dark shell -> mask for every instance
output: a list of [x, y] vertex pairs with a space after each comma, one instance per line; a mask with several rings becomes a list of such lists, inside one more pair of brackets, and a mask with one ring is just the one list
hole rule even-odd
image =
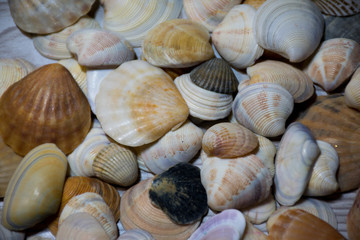
[[351, 39], [360, 43], [360, 14], [355, 14], [357, 15], [342, 17], [326, 16], [324, 17], [325, 21], [324, 41], [325, 40], [326, 40], [334, 38], [344, 38]]
[[200, 175], [200, 170], [199, 168], [188, 163], [179, 163], [161, 174], [156, 176], [153, 181], [149, 194], [151, 200], [153, 204], [162, 209], [165, 214], [174, 222], [178, 224], [191, 224], [201, 219], [203, 215], [205, 215], [208, 209], [206, 191], [201, 182]]
[[352, 240], [360, 239], [360, 194], [360, 190], [358, 190], [358, 191], [353, 204], [349, 211], [348, 215], [347, 216], [347, 230], [349, 239]]
[[210, 60], [203, 63], [197, 67], [193, 69], [190, 73], [190, 77], [193, 83], [202, 88], [211, 91], [221, 93], [229, 94], [237, 91], [238, 81], [229, 64], [225, 61], [219, 58], [214, 58]]

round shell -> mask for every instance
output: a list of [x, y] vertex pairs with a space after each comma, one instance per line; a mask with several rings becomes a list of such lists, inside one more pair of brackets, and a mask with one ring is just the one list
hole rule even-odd
[[358, 67], [358, 68], [353, 75], [350, 81], [347, 85], [345, 89], [345, 95], [344, 93], [345, 99], [345, 103], [346, 101], [347, 106], [360, 110], [360, 67]]

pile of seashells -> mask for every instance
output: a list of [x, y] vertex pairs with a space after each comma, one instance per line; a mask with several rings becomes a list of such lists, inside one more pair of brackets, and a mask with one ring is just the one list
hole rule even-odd
[[[22, 239], [42, 231], [48, 231], [57, 239], [247, 239], [360, 239], [360, 192], [356, 197], [347, 217], [347, 232], [339, 232], [335, 213], [326, 201], [327, 197], [355, 190], [360, 187], [360, 48], [358, 34], [344, 31], [339, 35], [331, 35], [330, 22], [348, 18], [349, 23], [359, 22], [360, 2], [351, 0], [132, 0], [125, 1], [107, 0], [49, 1], [45, 4], [38, 1], [8, 0], [11, 15], [17, 27], [30, 35], [35, 48], [40, 54], [57, 62], [38, 67], [23, 59], [0, 59], [0, 196], [3, 200], [0, 222], [0, 235], [7, 239]], [[88, 13], [96, 7], [104, 10], [103, 21], [99, 23]], [[255, 226], [266, 223], [266, 229], [259, 229]]]

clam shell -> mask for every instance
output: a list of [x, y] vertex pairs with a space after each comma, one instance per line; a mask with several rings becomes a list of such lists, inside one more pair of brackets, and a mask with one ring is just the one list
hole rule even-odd
[[[24, 240], [25, 238], [25, 234], [24, 232], [12, 231], [8, 229], [2, 225], [2, 221], [0, 217], [0, 234], [1, 239], [6, 240]], [[2, 207], [0, 210], [0, 216], [2, 215]]]
[[64, 66], [70, 72], [74, 79], [82, 90], [86, 97], [87, 95], [87, 71], [86, 67], [82, 66], [74, 59], [65, 59], [58, 61], [58, 63]]
[[31, 227], [57, 212], [61, 200], [61, 196], [66, 174], [67, 166], [66, 155], [54, 144], [47, 143], [39, 146], [31, 150], [22, 160], [15, 171], [10, 180], [5, 194], [2, 217], [2, 224], [8, 229], [17, 231], [26, 229]]
[[350, 81], [347, 85], [345, 89], [345, 95], [344, 93], [345, 99], [345, 103], [346, 101], [347, 106], [360, 110], [360, 67], [358, 67], [358, 68], [353, 75]]
[[293, 0], [267, 0], [256, 12], [254, 25], [255, 27], [255, 34], [257, 42], [263, 48], [276, 53], [290, 60], [290, 62], [301, 62], [310, 56], [315, 50], [320, 43], [324, 27], [324, 21], [320, 11], [312, 1], [308, 0], [301, 1]]
[[269, 170], [273, 178], [275, 174], [275, 165], [274, 160], [277, 150], [273, 142], [266, 138], [260, 135], [256, 134], [259, 144], [258, 148], [253, 151], [253, 155], [254, 154], [261, 159], [263, 163]]
[[125, 63], [110, 73], [102, 82], [98, 93], [96, 96], [96, 108], [97, 116], [105, 132], [116, 141], [121, 144], [129, 146], [140, 146], [157, 140], [170, 130], [178, 128], [187, 118], [189, 110], [184, 100], [171, 79], [164, 71], [141, 60], [133, 60]]
[[256, 9], [250, 5], [242, 4], [233, 7], [229, 12], [221, 23], [214, 29], [212, 36], [212, 40], [216, 49], [220, 55], [234, 67], [242, 69], [247, 67], [253, 65], [256, 60], [262, 56], [264, 49], [257, 44], [253, 30], [253, 24], [255, 17]]
[[209, 42], [210, 38], [210, 35], [205, 27], [200, 24], [190, 20], [184, 19], [174, 19], [163, 22], [157, 25], [148, 32], [143, 42], [142, 50], [145, 57], [150, 64], [160, 67], [176, 67], [178, 68], [194, 66], [202, 62], [210, 59], [214, 57], [214, 52]]
[[329, 15], [338, 16], [346, 16], [353, 15], [360, 12], [360, 5], [359, 1], [355, 0], [313, 0], [320, 9], [322, 13]]
[[8, 88], [0, 98], [0, 131], [5, 143], [12, 147], [18, 154], [23, 156], [33, 148], [41, 144], [50, 142], [54, 143], [66, 154], [71, 152], [82, 142], [89, 130], [91, 125], [91, 121], [90, 108], [87, 99], [67, 69], [59, 64], [55, 63], [41, 67], [29, 74], [20, 81]]
[[151, 235], [151, 234], [144, 230], [140, 229], [132, 229], [127, 231], [118, 238], [117, 240], [135, 240], [139, 239], [146, 240], [154, 240], [154, 239]]
[[248, 221], [253, 224], [260, 224], [266, 222], [271, 215], [276, 209], [276, 202], [273, 195], [269, 194], [268, 198], [256, 205], [249, 208], [243, 209], [242, 210], [243, 213]]
[[354, 200], [353, 204], [350, 209], [347, 216], [347, 221], [346, 221], [348, 237], [349, 237], [349, 240], [355, 240], [360, 238], [360, 229], [359, 225], [360, 219], [360, 192], [359, 190]]

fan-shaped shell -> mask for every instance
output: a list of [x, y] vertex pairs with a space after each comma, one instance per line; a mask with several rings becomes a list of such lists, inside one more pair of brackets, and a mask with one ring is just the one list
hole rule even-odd
[[248, 208], [242, 209], [243, 214], [244, 214], [249, 222], [253, 224], [259, 224], [263, 223], [268, 220], [268, 219], [271, 215], [276, 209], [276, 202], [274, 198], [273, 194], [269, 194], [268, 198], [256, 205]]
[[66, 174], [67, 166], [66, 156], [56, 145], [47, 143], [39, 146], [31, 150], [22, 160], [12, 176], [10, 180], [5, 194], [2, 217], [2, 224], [8, 229], [17, 231], [26, 229], [33, 226], [50, 216], [56, 213], [61, 201], [61, 196]]
[[355, 240], [360, 238], [360, 229], [359, 225], [360, 217], [360, 192], [359, 190], [355, 197], [353, 204], [351, 207], [347, 216], [347, 220], [346, 222], [347, 226], [347, 230], [348, 234], [350, 240]]
[[320, 11], [314, 3], [310, 0], [299, 1], [295, 0], [267, 0], [256, 12], [254, 25], [255, 27], [255, 34], [258, 44], [265, 49], [272, 51], [290, 60], [290, 62], [301, 62], [310, 56], [315, 50], [319, 44], [323, 33], [324, 23], [323, 17]]
[[212, 36], [212, 40], [216, 49], [221, 56], [233, 66], [241, 69], [253, 65], [256, 60], [262, 56], [264, 49], [257, 44], [253, 30], [253, 24], [255, 17], [256, 9], [250, 5], [242, 4], [232, 8], [221, 23], [214, 29]]
[[339, 16], [346, 16], [353, 15], [360, 12], [360, 5], [359, 1], [355, 0], [313, 0], [323, 13], [328, 15]]
[[345, 99], [345, 103], [346, 101], [347, 106], [360, 110], [360, 67], [358, 67], [358, 68], [353, 75], [350, 81], [347, 85], [345, 89], [345, 95], [344, 93]]
[[[1, 239], [8, 240], [24, 240], [25, 238], [25, 232], [12, 231], [8, 229], [2, 225], [2, 219], [0, 218], [0, 235]], [[2, 208], [1, 206], [0, 212], [0, 217], [2, 214]]]
[[205, 27], [193, 21], [185, 19], [174, 19], [163, 22], [157, 25], [148, 32], [143, 42], [142, 50], [145, 57], [150, 64], [160, 67], [187, 67], [194, 66], [202, 62], [210, 59], [214, 57], [214, 52], [209, 42], [210, 35]]
[[87, 71], [86, 67], [82, 66], [74, 59], [65, 59], [58, 61], [58, 63], [64, 66], [70, 72], [74, 79], [82, 90], [86, 97], [87, 95]]
[[113, 71], [102, 81], [99, 92], [96, 97], [96, 108], [97, 116], [105, 132], [116, 141], [121, 144], [129, 146], [140, 146], [157, 140], [170, 130], [179, 127], [187, 118], [189, 110], [184, 100], [171, 79], [164, 71], [141, 60], [133, 60], [125, 63]]
[[125, 233], [120, 236], [119, 237], [117, 240], [135, 240], [139, 239], [146, 240], [154, 240], [154, 239], [151, 234], [144, 230], [140, 229], [132, 229], [125, 232]]

